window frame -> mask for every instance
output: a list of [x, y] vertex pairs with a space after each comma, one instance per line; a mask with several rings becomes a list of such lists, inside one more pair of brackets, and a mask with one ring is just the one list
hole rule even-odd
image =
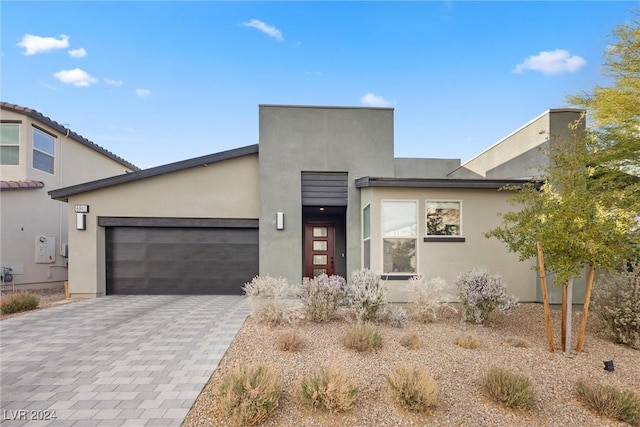
[[[361, 268], [371, 269], [371, 204], [369, 203], [362, 208], [362, 224], [361, 237], [362, 245]], [[369, 247], [368, 254], [368, 259], [365, 259], [365, 246], [368, 242]], [[368, 220], [368, 235], [365, 235], [365, 221]], [[365, 216], [365, 210], [369, 214]]]
[[7, 126], [15, 126], [17, 129], [17, 141], [15, 144], [11, 143], [12, 144], [4, 143], [0, 139], [0, 147], [17, 147], [17, 154], [16, 159], [17, 157], [16, 163], [2, 163], [0, 160], [0, 165], [5, 166], [20, 166], [20, 133], [21, 121], [6, 120], [8, 121], [0, 121], [0, 127]]
[[[418, 243], [419, 231], [419, 219], [420, 215], [419, 204], [419, 199], [382, 199], [380, 205], [380, 210], [381, 214], [380, 225], [381, 234], [380, 239], [381, 244], [380, 249], [382, 275], [392, 279], [395, 276], [403, 277], [416, 275], [419, 271], [419, 247]], [[413, 203], [415, 207], [415, 232], [413, 236], [396, 236], [385, 233], [384, 226], [384, 217], [385, 203], [395, 203], [393, 202]], [[415, 265], [413, 269], [415, 271], [385, 271], [385, 239], [406, 240], [414, 240], [414, 251]]]
[[[55, 145], [57, 137], [41, 128], [34, 125], [32, 127], [32, 168], [49, 174], [54, 175], [56, 170], [55, 163]], [[52, 142], [51, 146], [52, 152], [50, 153], [40, 148], [36, 147], [35, 138], [36, 140], [36, 132], [46, 137], [51, 138]], [[35, 166], [35, 154], [36, 152], [40, 154], [51, 158], [52, 171]]]
[[[424, 242], [465, 242], [462, 212], [462, 199], [425, 199], [424, 204]], [[458, 203], [458, 234], [429, 234], [428, 218], [429, 208], [429, 203]]]

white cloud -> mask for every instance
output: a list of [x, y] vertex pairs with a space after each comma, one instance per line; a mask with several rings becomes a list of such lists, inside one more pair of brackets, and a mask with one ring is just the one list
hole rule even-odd
[[122, 80], [115, 80], [107, 78], [102, 79], [104, 80], [104, 81], [107, 85], [120, 86], [124, 83], [123, 82]]
[[138, 88], [135, 92], [138, 97], [146, 97], [150, 95], [151, 93], [151, 91], [150, 90]]
[[30, 34], [25, 34], [22, 39], [17, 45], [26, 49], [23, 53], [25, 55], [33, 55], [39, 53], [48, 52], [57, 49], [66, 49], [69, 45], [69, 37], [66, 35], [60, 35], [59, 39], [52, 37], [42, 37]]
[[54, 77], [60, 81], [67, 84], [71, 84], [77, 87], [85, 87], [95, 83], [98, 81], [97, 79], [92, 77], [85, 71], [79, 68], [76, 68], [71, 70], [62, 70], [54, 74]]
[[320, 71], [305, 71], [305, 75], [310, 76], [323, 76], [323, 73]]
[[536, 55], [529, 56], [522, 63], [517, 65], [513, 71], [515, 73], [522, 74], [526, 70], [538, 71], [548, 75], [552, 75], [561, 74], [567, 72], [575, 72], [581, 69], [587, 63], [582, 57], [575, 55], [572, 56], [569, 51], [562, 49], [557, 49], [553, 51], [543, 51]]
[[362, 96], [360, 100], [363, 105], [374, 107], [386, 107], [390, 105], [390, 103], [382, 97], [372, 93], [368, 93]]
[[252, 19], [247, 22], [243, 22], [242, 25], [248, 27], [255, 28], [280, 42], [284, 41], [281, 31], [274, 27], [256, 19]]
[[83, 48], [79, 48], [77, 49], [73, 49], [68, 51], [68, 53], [71, 57], [76, 58], [82, 58], [86, 56], [87, 55], [87, 51]]

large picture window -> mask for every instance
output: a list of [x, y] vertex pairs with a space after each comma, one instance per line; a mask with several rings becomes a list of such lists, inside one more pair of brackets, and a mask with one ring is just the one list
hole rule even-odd
[[53, 174], [54, 172], [54, 154], [55, 138], [39, 129], [33, 128], [33, 168], [41, 170]]
[[0, 126], [0, 165], [19, 165], [19, 124], [9, 123], [2, 123]]
[[417, 201], [383, 201], [382, 204], [383, 272], [387, 274], [399, 273], [412, 274], [416, 272], [417, 223]]
[[436, 201], [426, 200], [426, 236], [461, 236], [461, 201]]

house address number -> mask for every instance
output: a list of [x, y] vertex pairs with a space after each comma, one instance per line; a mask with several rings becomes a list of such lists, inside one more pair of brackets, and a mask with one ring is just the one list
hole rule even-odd
[[76, 204], [75, 207], [75, 212], [78, 213], [89, 213], [89, 205], [81, 204]]

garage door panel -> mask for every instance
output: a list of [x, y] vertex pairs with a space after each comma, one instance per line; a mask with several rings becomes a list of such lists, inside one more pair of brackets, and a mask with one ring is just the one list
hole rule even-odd
[[258, 274], [258, 228], [182, 228], [160, 227], [108, 227], [106, 234], [107, 272], [107, 294], [241, 294], [243, 285]]

